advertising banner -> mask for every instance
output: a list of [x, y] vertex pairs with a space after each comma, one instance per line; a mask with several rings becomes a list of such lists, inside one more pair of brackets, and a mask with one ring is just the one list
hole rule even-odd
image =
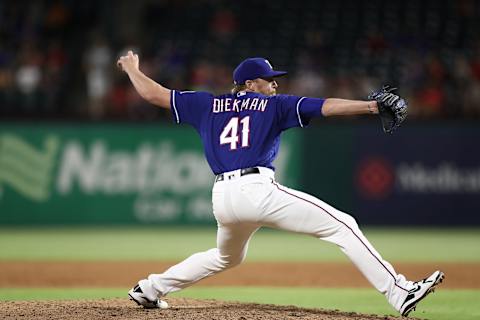
[[359, 217], [359, 221], [366, 224], [401, 225], [480, 225], [480, 150], [478, 141], [480, 141], [480, 129], [472, 126], [438, 126], [410, 126], [402, 128], [391, 135], [379, 134], [378, 129], [366, 126], [358, 127], [354, 136], [354, 162], [353, 175], [355, 215]]
[[353, 194], [352, 180], [354, 163], [353, 150], [353, 138], [355, 126], [321, 124], [317, 127], [307, 128], [304, 132], [304, 161], [302, 181], [302, 190], [324, 201], [345, 212], [353, 212], [354, 209], [352, 200]]
[[[187, 127], [118, 124], [84, 125], [80, 124], [64, 125], [47, 124], [35, 125], [22, 124], [17, 125], [1, 123], [0, 128], [0, 223], [5, 225], [20, 224], [26, 225], [41, 224], [189, 224], [214, 223], [211, 206], [211, 189], [214, 177], [204, 157], [201, 142], [195, 131]], [[301, 150], [298, 136], [294, 132], [284, 137], [277, 163], [277, 180], [295, 187], [297, 182]]]

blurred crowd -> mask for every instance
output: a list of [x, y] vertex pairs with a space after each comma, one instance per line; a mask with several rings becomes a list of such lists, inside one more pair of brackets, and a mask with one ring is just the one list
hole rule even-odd
[[279, 79], [279, 92], [300, 95], [362, 99], [373, 89], [387, 83], [398, 87], [409, 102], [412, 117], [432, 119], [480, 119], [480, 1], [429, 0], [378, 1], [320, 1], [310, 0], [300, 1], [280, 0], [268, 2], [250, 0], [235, 2], [215, 0], [169, 1], [162, 0], [112, 1], [91, 0], [21, 1], [0, 1], [0, 118], [9, 119], [153, 120], [169, 118], [168, 113], [147, 105], [135, 92], [126, 75], [116, 67], [116, 59], [130, 49], [139, 53], [142, 71], [167, 87], [184, 90], [204, 90], [220, 94], [232, 89], [232, 70], [244, 57], [266, 56], [276, 69], [289, 71], [289, 76]]

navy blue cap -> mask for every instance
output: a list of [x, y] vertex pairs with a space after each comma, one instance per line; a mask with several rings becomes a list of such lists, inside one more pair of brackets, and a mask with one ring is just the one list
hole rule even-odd
[[233, 73], [234, 84], [240, 85], [241, 84], [245, 84], [245, 80], [253, 80], [259, 78], [270, 78], [282, 76], [288, 73], [285, 71], [275, 71], [270, 63], [267, 59], [259, 57], [254, 58], [249, 58], [241, 62], [236, 68]]

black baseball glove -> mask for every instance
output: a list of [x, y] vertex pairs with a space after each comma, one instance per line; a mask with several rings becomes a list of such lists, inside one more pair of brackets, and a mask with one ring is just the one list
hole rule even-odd
[[400, 126], [407, 116], [407, 111], [408, 107], [407, 103], [404, 99], [397, 95], [391, 92], [396, 91], [396, 88], [393, 88], [387, 85], [384, 85], [381, 90], [374, 91], [369, 94], [367, 98], [369, 100], [373, 100], [377, 101], [378, 109], [383, 129], [385, 133], [391, 133]]

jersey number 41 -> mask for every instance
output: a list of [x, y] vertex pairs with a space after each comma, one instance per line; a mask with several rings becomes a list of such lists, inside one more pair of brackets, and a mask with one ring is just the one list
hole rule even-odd
[[[247, 116], [241, 119], [239, 117], [235, 117], [231, 118], [220, 134], [220, 144], [222, 145], [226, 144], [230, 144], [230, 150], [236, 150], [241, 137], [241, 148], [249, 147], [250, 128], [250, 116]], [[239, 128], [241, 124], [241, 132], [239, 136]]]

